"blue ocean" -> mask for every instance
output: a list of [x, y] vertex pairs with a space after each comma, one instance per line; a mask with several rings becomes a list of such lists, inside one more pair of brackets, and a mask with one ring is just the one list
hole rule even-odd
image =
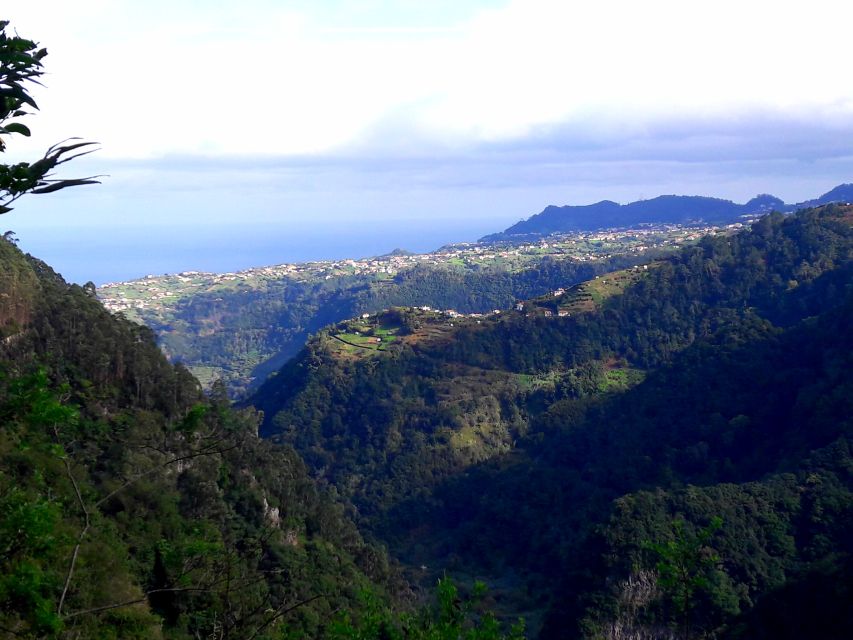
[[28, 230], [18, 233], [19, 247], [49, 264], [71, 282], [101, 284], [138, 278], [148, 274], [176, 273], [186, 271], [226, 272], [273, 264], [368, 257], [388, 253], [397, 247], [419, 253], [434, 250], [448, 243], [472, 241], [495, 230], [481, 219], [475, 223], [449, 223], [444, 219], [438, 226], [425, 221], [374, 222], [363, 225], [347, 223], [290, 226], [270, 225], [198, 227], [176, 226], [73, 228]]

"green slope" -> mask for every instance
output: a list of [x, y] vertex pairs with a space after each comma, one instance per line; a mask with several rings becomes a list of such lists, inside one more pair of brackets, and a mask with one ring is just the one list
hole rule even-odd
[[[264, 433], [295, 446], [318, 476], [353, 502], [362, 517], [411, 566], [447, 567], [497, 578], [505, 586], [507, 611], [540, 611], [542, 637], [604, 637], [612, 624], [626, 624], [615, 585], [630, 579], [630, 566], [655, 566], [641, 542], [671, 538], [673, 520], [685, 518], [688, 532], [702, 527], [718, 514], [724, 518], [718, 550], [727, 554], [715, 578], [717, 594], [703, 595], [690, 617], [697, 631], [721, 633], [760, 619], [747, 616], [763, 597], [809, 576], [827, 558], [848, 553], [840, 524], [850, 519], [849, 432], [849, 306], [853, 249], [849, 207], [828, 207], [787, 217], [772, 214], [739, 236], [710, 238], [641, 272], [616, 274], [552, 297], [528, 302], [522, 311], [462, 322], [415, 316], [407, 333], [382, 352], [346, 353], [332, 343], [353, 328], [343, 324], [323, 333], [255, 394], [253, 402], [265, 412]], [[678, 625], [677, 604], [662, 591], [634, 612], [630, 623], [646, 630]], [[826, 478], [819, 499], [833, 505], [803, 538], [803, 492], [796, 488], [813, 474]], [[747, 530], [762, 532], [755, 553], [774, 558], [751, 570]], [[778, 496], [745, 513], [732, 507], [764, 492]], [[645, 500], [640, 512], [620, 518], [614, 506]], [[703, 508], [686, 509], [685, 500], [698, 494]]]
[[97, 292], [108, 308], [151, 326], [168, 357], [185, 363], [207, 388], [214, 379], [222, 378], [234, 396], [256, 386], [302, 348], [309, 336], [323, 327], [366, 312], [373, 313], [392, 306], [428, 306], [470, 313], [510, 308], [516, 300], [541, 295], [560, 286], [574, 284], [694, 242], [703, 232], [728, 233], [725, 228], [660, 227], [575, 234], [540, 242], [497, 247], [451, 246], [433, 253], [404, 257], [392, 255], [370, 259], [264, 267], [231, 274], [188, 273], [146, 277], [136, 281], [105, 285]]
[[362, 589], [393, 593], [395, 589], [384, 553], [365, 543], [339, 506], [313, 484], [297, 454], [257, 438], [258, 416], [252, 411], [233, 411], [221, 394], [207, 399], [186, 369], [168, 364], [148, 329], [109, 315], [88, 289], [67, 284], [43, 263], [24, 255], [8, 241], [0, 241], [0, 322], [3, 338], [0, 344], [0, 629], [5, 637], [42, 638], [280, 638], [286, 630], [298, 637], [319, 635], [339, 610], [357, 607]]

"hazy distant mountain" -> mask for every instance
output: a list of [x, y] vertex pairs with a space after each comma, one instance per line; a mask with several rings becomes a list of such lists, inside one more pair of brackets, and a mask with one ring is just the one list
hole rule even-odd
[[700, 221], [715, 223], [735, 222], [745, 215], [776, 211], [787, 212], [802, 207], [853, 200], [853, 184], [842, 184], [816, 199], [798, 204], [786, 204], [783, 200], [768, 194], [761, 194], [742, 205], [729, 200], [700, 196], [663, 195], [649, 200], [643, 200], [623, 205], [607, 200], [589, 205], [548, 206], [542, 212], [515, 224], [504, 231], [483, 237], [482, 242], [497, 242], [526, 236], [535, 237], [561, 232], [586, 231], [610, 227], [626, 227], [644, 223], [660, 223], [681, 224]]
[[815, 206], [838, 202], [853, 202], [853, 183], [846, 183], [838, 186], [816, 199], [802, 203], [798, 207]]

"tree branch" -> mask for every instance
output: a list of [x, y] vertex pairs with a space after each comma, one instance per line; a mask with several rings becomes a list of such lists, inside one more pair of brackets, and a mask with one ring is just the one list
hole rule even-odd
[[236, 449], [238, 445], [234, 445], [224, 449], [206, 449], [202, 451], [174, 458], [163, 463], [158, 466], [141, 473], [126, 482], [96, 502], [94, 506], [99, 507], [119, 493], [134, 483], [145, 477], [154, 473], [170, 465], [183, 461], [207, 455], [221, 454], [231, 450]]
[[[90, 527], [90, 514], [86, 507], [79, 487], [73, 475], [68, 457], [65, 454], [62, 458], [67, 474], [75, 492], [84, 520], [84, 526], [79, 535], [73, 551], [62, 592], [57, 609], [57, 615], [61, 616], [64, 603], [74, 572], [81, 545], [84, 538]], [[53, 431], [58, 444], [61, 443], [57, 426], [53, 424]]]
[[277, 619], [298, 608], [325, 596], [324, 594], [319, 594], [285, 608], [285, 604], [284, 603], [264, 622], [249, 636], [247, 640], [252, 640], [257, 637], [260, 633]]
[[63, 619], [67, 619], [93, 613], [129, 606], [147, 601], [149, 596], [157, 593], [170, 592], [207, 592], [212, 590], [207, 587], [188, 587], [184, 588], [161, 588], [152, 590], [144, 593], [142, 597], [132, 600], [92, 608], [71, 613], [63, 616]]

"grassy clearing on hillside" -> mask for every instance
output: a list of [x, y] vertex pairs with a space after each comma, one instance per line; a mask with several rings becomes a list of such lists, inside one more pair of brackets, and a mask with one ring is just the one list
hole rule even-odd
[[190, 366], [189, 369], [193, 375], [197, 378], [204, 388], [209, 388], [215, 380], [220, 377], [220, 368], [209, 366]]
[[641, 383], [646, 378], [646, 372], [641, 369], [629, 367], [623, 367], [621, 368], [616, 368], [605, 371], [603, 379], [599, 385], [599, 391], [604, 393], [624, 391]]
[[553, 388], [556, 383], [560, 378], [563, 373], [557, 370], [553, 370], [540, 374], [533, 374], [519, 373], [515, 375], [520, 387], [525, 391], [529, 391], [544, 388]]
[[339, 353], [358, 356], [370, 355], [387, 350], [388, 346], [399, 340], [402, 326], [387, 314], [342, 323], [328, 334], [332, 339], [331, 347]]
[[650, 264], [614, 272], [577, 285], [568, 290], [565, 294], [557, 299], [557, 306], [559, 311], [570, 315], [580, 313], [594, 311], [607, 299], [622, 293], [629, 287], [645, 277], [651, 269], [657, 268], [660, 263], [654, 262]]

